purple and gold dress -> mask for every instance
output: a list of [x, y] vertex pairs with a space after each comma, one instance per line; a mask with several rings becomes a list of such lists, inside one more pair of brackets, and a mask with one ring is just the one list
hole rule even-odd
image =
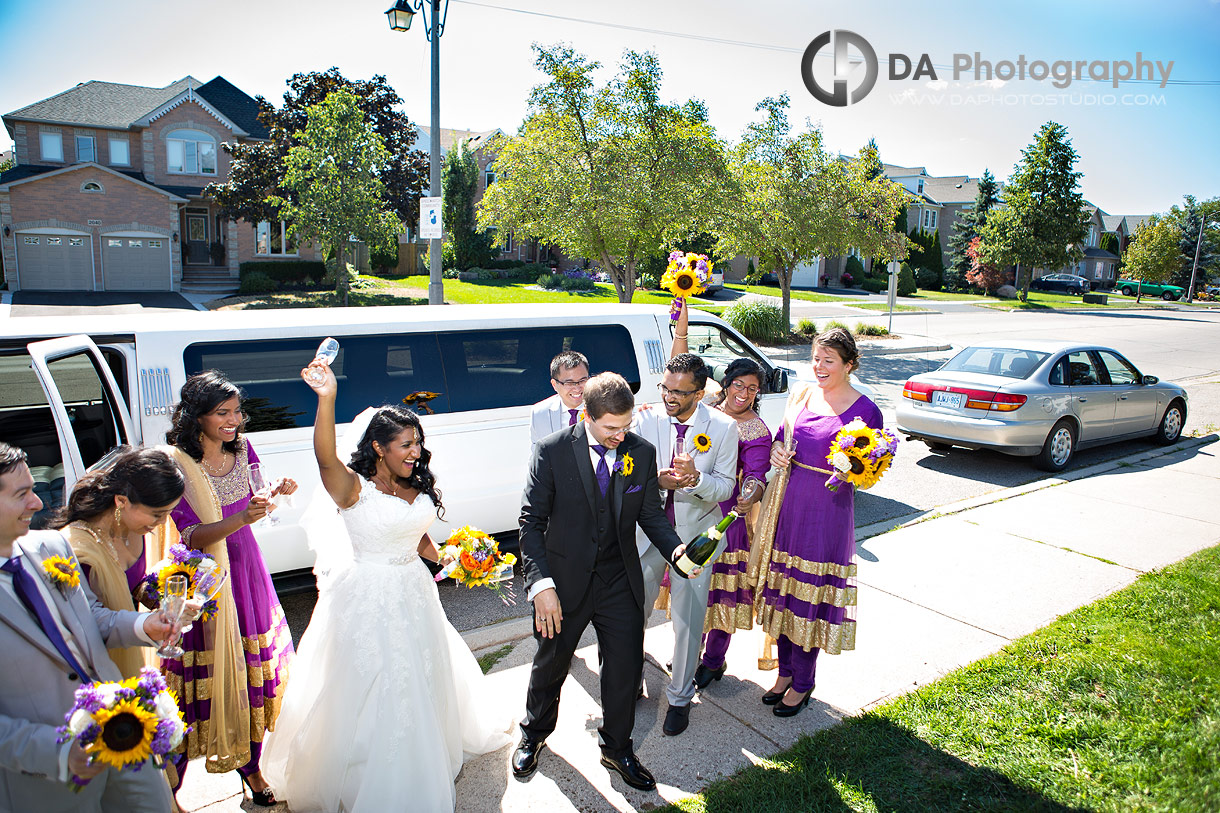
[[[227, 537], [230, 585], [246, 662], [250, 720], [250, 760], [243, 765], [209, 764], [209, 771], [220, 772], [237, 769], [244, 775], [257, 774], [264, 733], [275, 725], [294, 652], [289, 628], [255, 537], [248, 524]], [[182, 679], [183, 695], [180, 700], [186, 723], [200, 729], [222, 723], [212, 720], [210, 696], [211, 654], [204, 647], [204, 625], [197, 622], [180, 643], [185, 652], [181, 660], [162, 660], [170, 675]], [[217, 496], [224, 519], [245, 510], [252, 496], [248, 473], [250, 464], [260, 460], [245, 438], [239, 438], [236, 461], [229, 473], [219, 477], [206, 474]], [[184, 497], [171, 514], [185, 544], [191, 547], [191, 537], [202, 520]], [[188, 737], [188, 751], [174, 762], [181, 776], [187, 758], [203, 756], [199, 744], [202, 738]]]
[[[834, 437], [848, 423], [858, 417], [871, 427], [882, 429], [882, 414], [874, 402], [862, 395], [840, 415], [822, 416], [802, 408], [795, 421], [793, 432], [797, 444], [789, 482], [779, 514], [762, 600], [761, 628], [778, 641], [779, 676], [793, 678], [792, 688], [799, 693], [812, 690], [817, 653], [822, 650], [834, 655], [855, 648], [856, 618], [854, 488], [843, 484], [834, 492], [826, 487], [827, 475], [806, 467], [830, 468], [826, 458]], [[782, 426], [775, 439], [783, 442], [785, 434]]]
[[[753, 595], [746, 581], [751, 542], [745, 518], [730, 526], [726, 533], [726, 548], [713, 564], [707, 614], [705, 620], [705, 649], [702, 662], [705, 667], [715, 670], [723, 665], [731, 634], [738, 629], [751, 629], [753, 621]], [[719, 505], [725, 514], [735, 507], [743, 480], [749, 475], [762, 481], [769, 469], [771, 432], [761, 418], [756, 417], [748, 421], [739, 422], [739, 448], [735, 486], [732, 495]]]

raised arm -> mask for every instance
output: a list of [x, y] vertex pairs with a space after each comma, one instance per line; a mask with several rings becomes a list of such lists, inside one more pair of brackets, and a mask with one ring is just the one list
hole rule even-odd
[[674, 335], [669, 358], [673, 358], [678, 355], [690, 352], [688, 341], [689, 319], [689, 302], [684, 299], [675, 299], [671, 305], [671, 313], [677, 312], [677, 320], [673, 322]]
[[[318, 404], [313, 439], [315, 456], [324, 488], [339, 507], [348, 508], [355, 504], [359, 498], [360, 488], [360, 478], [339, 459], [336, 449], [335, 405], [337, 394], [337, 381], [331, 368], [323, 362], [316, 360], [301, 372], [302, 378], [318, 394]], [[321, 370], [322, 382], [316, 385], [307, 374], [312, 370]]]

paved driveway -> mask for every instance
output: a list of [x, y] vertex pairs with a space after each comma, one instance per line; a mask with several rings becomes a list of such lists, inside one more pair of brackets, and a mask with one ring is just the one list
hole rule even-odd
[[29, 291], [23, 290], [12, 293], [10, 316], [15, 317], [38, 316], [64, 316], [94, 314], [112, 314], [135, 313], [144, 311], [195, 310], [194, 305], [180, 294], [171, 292], [91, 292]]

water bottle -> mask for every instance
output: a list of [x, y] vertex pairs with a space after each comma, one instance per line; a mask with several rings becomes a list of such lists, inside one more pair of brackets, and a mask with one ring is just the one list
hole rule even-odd
[[[333, 337], [326, 337], [319, 346], [315, 356], [315, 360], [319, 360], [329, 367], [337, 357], [339, 350], [339, 343]], [[315, 368], [308, 371], [307, 375], [310, 383], [316, 386], [321, 386], [325, 380], [323, 375], [320, 370]]]

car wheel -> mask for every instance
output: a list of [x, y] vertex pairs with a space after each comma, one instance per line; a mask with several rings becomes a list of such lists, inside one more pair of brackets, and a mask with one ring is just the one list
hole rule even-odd
[[1035, 459], [1035, 465], [1042, 470], [1054, 472], [1064, 470], [1074, 454], [1076, 438], [1076, 432], [1071, 422], [1067, 420], [1062, 420], [1055, 424]]
[[924, 442], [931, 451], [938, 452], [947, 452], [952, 448], [951, 444], [924, 440]]
[[1172, 301], [1176, 298], [1173, 293], [1169, 291], [1162, 292], [1162, 299], [1166, 301]]
[[1174, 400], [1170, 404], [1162, 418], [1155, 437], [1158, 442], [1165, 445], [1174, 444], [1181, 436], [1185, 419], [1185, 408], [1181, 400]]
[[1136, 289], [1129, 287], [1122, 287], [1121, 290], [1122, 295], [1129, 296], [1133, 296]]

